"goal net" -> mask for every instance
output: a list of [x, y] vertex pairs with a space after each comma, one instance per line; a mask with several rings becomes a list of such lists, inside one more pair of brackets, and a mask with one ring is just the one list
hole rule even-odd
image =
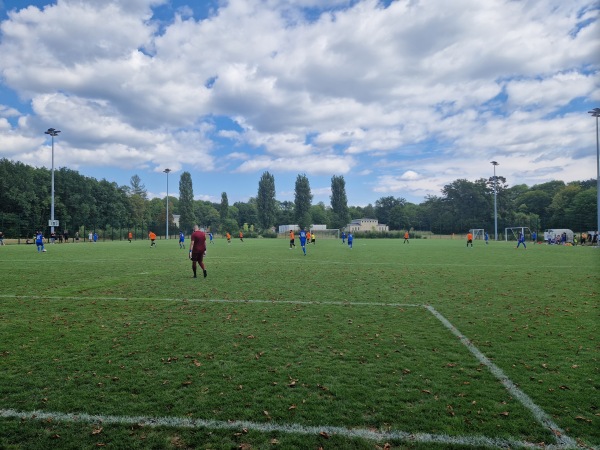
[[338, 229], [311, 229], [310, 232], [315, 234], [317, 240], [318, 239], [338, 239], [340, 236], [340, 230]]
[[473, 240], [477, 240], [478, 239], [483, 240], [485, 232], [484, 229], [470, 229], [470, 234], [471, 232], [473, 236]]
[[527, 227], [509, 227], [505, 229], [505, 241], [517, 241], [521, 232], [524, 236], [529, 241], [531, 237], [531, 230]]

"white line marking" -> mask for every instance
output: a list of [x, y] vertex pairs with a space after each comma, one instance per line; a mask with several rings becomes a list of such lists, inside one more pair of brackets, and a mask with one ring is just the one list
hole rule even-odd
[[[405, 261], [394, 261], [384, 262], [362, 262], [360, 266], [389, 266], [405, 268], [409, 267], [471, 267], [475, 266], [479, 267], [498, 268], [506, 269], [506, 265], [496, 264], [482, 264], [476, 261], [472, 264], [440, 263], [412, 263]], [[129, 263], [133, 261], [147, 261], [147, 258], [130, 258], [128, 259], [101, 259], [69, 260], [69, 264], [96, 264], [100, 262], [108, 262], [112, 264], [125, 263]], [[341, 266], [356, 266], [355, 262], [344, 260], [330, 260], [324, 261], [317, 259], [310, 259], [310, 265], [329, 265], [333, 264]], [[226, 261], [231, 264], [247, 264], [247, 262], [234, 257], [210, 255], [210, 264], [216, 264]], [[296, 263], [305, 264], [305, 259], [297, 257], [264, 262], [265, 265], [270, 263], [279, 265], [283, 263]], [[19, 259], [0, 259], [0, 264], [6, 263], [8, 264], [21, 263], [30, 264], [32, 259], [27, 259], [23, 260]], [[573, 265], [560, 265], [551, 265], [535, 266], [540, 268], [557, 269], [573, 269]], [[45, 257], [35, 263], [46, 262], [52, 263], [63, 262], [61, 259], [55, 259]], [[521, 264], [516, 263], [511, 266], [518, 267], [530, 267], [530, 264], [526, 263]], [[187, 256], [181, 258], [180, 262], [189, 262]], [[168, 257], [168, 261], [171, 262], [177, 258]]]
[[19, 295], [1, 294], [0, 298], [15, 299], [29, 299], [36, 300], [40, 299], [47, 300], [96, 300], [119, 301], [132, 301], [147, 300], [173, 302], [222, 303], [234, 303], [238, 304], [242, 303], [257, 304], [290, 304], [313, 305], [338, 306], [370, 306], [393, 307], [409, 307], [422, 308], [425, 306], [421, 304], [385, 303], [329, 301], [309, 300], [305, 301], [289, 300], [256, 300], [250, 299], [246, 300], [234, 299], [205, 299], [183, 298], [166, 298], [144, 297], [92, 297], [70, 296], [39, 296]]
[[557, 424], [553, 422], [549, 415], [542, 410], [539, 406], [535, 404], [531, 398], [521, 390], [506, 376], [502, 370], [491, 361], [479, 350], [450, 322], [432, 306], [428, 305], [425, 307], [448, 329], [456, 336], [481, 363], [488, 367], [491, 373], [503, 384], [513, 397], [517, 398], [523, 406], [530, 410], [536, 419], [541, 425], [550, 430], [561, 447], [576, 447], [576, 442], [572, 438], [568, 437], [562, 429]]
[[[352, 429], [334, 426], [304, 426], [296, 424], [259, 423], [247, 421], [224, 421], [170, 417], [120, 416], [109, 415], [71, 414], [39, 411], [23, 412], [10, 409], [0, 409], [0, 417], [7, 418], [16, 418], [26, 420], [51, 420], [60, 422], [129, 425], [138, 425], [150, 427], [159, 427], [225, 429], [248, 429], [265, 433], [272, 432], [307, 435], [317, 435], [322, 432], [332, 435], [337, 435], [349, 438], [361, 438], [373, 441], [384, 442], [391, 440], [396, 440], [413, 443], [430, 443], [446, 445], [461, 445], [473, 447], [512, 448], [541, 448], [538, 444], [515, 440], [488, 437], [484, 436], [453, 436], [442, 434], [418, 433], [412, 433], [400, 431], [376, 431], [356, 428]], [[548, 445], [544, 449], [564, 449], [564, 446]]]

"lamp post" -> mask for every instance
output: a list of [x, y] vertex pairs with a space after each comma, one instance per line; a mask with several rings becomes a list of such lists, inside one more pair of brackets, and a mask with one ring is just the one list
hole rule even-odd
[[[600, 108], [595, 108], [587, 113], [596, 118], [596, 136], [597, 158], [597, 227], [596, 234], [600, 233], [600, 147], [599, 138], [598, 119], [600, 116]], [[600, 236], [597, 240], [597, 244], [600, 248]]]
[[51, 136], [52, 159], [51, 174], [51, 229], [51, 233], [54, 233], [55, 229], [54, 224], [54, 193], [55, 189], [54, 188], [54, 137], [59, 135], [60, 131], [53, 128], [49, 128], [48, 130], [43, 133], [47, 134]]
[[494, 212], [495, 234], [495, 241], [499, 240], [498, 239], [497, 217], [497, 185], [496, 170], [496, 166], [500, 164], [499, 163], [495, 161], [491, 161], [491, 163], [494, 167]]
[[166, 238], [168, 241], [169, 237], [169, 199], [168, 180], [168, 176], [172, 169], [166, 168], [163, 172], [167, 174], [167, 193], [166, 214]]

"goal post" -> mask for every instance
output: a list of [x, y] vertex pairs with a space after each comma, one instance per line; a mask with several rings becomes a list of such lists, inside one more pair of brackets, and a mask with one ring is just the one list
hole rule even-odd
[[484, 239], [485, 231], [484, 229], [470, 229], [469, 231], [473, 236], [473, 240], [477, 240], [478, 239], [482, 240]]
[[521, 232], [526, 239], [531, 238], [532, 232], [528, 227], [506, 227], [505, 230], [505, 241], [517, 241]]

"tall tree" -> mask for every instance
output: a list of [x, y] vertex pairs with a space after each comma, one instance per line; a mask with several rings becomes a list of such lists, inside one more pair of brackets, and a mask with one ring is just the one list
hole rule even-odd
[[394, 207], [403, 205], [406, 201], [402, 198], [395, 199], [392, 195], [387, 197], [383, 197], [377, 200], [375, 204], [375, 211], [376, 217], [380, 224], [390, 225], [390, 216], [391, 212]]
[[582, 190], [574, 196], [572, 202], [567, 208], [565, 212], [567, 216], [567, 220], [573, 230], [596, 230], [597, 226], [597, 188], [594, 186], [584, 190]]
[[237, 210], [237, 221], [242, 227], [245, 223], [249, 226], [257, 224], [258, 216], [257, 212], [256, 201], [251, 197], [248, 202], [237, 202], [233, 205]]
[[332, 228], [331, 223], [332, 223], [331, 216], [331, 209], [325, 206], [324, 202], [320, 202], [317, 204], [311, 206], [310, 211], [311, 216], [313, 224], [325, 224], [328, 228]]
[[131, 194], [134, 195], [140, 195], [145, 201], [147, 198], [147, 192], [145, 186], [141, 181], [141, 178], [136, 174], [130, 178]]
[[308, 227], [311, 221], [310, 210], [313, 195], [312, 197], [309, 181], [305, 174], [298, 174], [295, 185], [295, 218], [299, 227]]
[[345, 181], [343, 176], [334, 176], [331, 179], [331, 196], [330, 196], [332, 212], [332, 228], [344, 228], [348, 223], [350, 218], [345, 187]]
[[228, 197], [226, 192], [222, 192], [221, 198], [220, 209], [219, 207], [220, 219], [223, 224], [227, 219], [229, 215], [229, 208]]
[[277, 205], [275, 195], [276, 195], [275, 186], [275, 180], [273, 175], [272, 175], [267, 171], [263, 173], [263, 174], [259, 182], [257, 200], [258, 222], [261, 228], [266, 229], [272, 227], [275, 223], [277, 212]]
[[218, 209], [217, 210], [212, 202], [199, 200], [195, 202], [195, 206], [196, 216], [200, 218], [199, 225], [207, 227], [211, 230], [218, 230], [220, 223], [220, 217]]
[[[444, 186], [442, 190], [458, 223], [458, 227], [457, 231], [467, 230], [470, 228], [486, 228], [490, 223], [493, 216], [493, 199], [486, 180], [484, 179], [479, 179], [474, 182], [469, 181], [465, 179], [458, 179]], [[499, 190], [498, 195], [499, 202], [502, 197]], [[511, 193], [505, 193], [507, 197]]]
[[[141, 224], [145, 218], [147, 198], [147, 193], [145, 187], [142, 183], [140, 178], [137, 174], [130, 177], [130, 183], [129, 196], [132, 220], [137, 224]], [[95, 223], [96, 219], [96, 215], [94, 211], [91, 211], [90, 216], [90, 221]], [[93, 225], [93, 223], [89, 223], [88, 225]]]
[[277, 201], [277, 216], [276, 223], [281, 224], [285, 224], [289, 225], [293, 224], [295, 219], [294, 208], [294, 203], [290, 201], [285, 201], [281, 202]]
[[179, 185], [179, 197], [180, 229], [187, 233], [192, 230], [193, 225], [196, 223], [196, 217], [194, 207], [194, 198], [191, 174], [188, 171], [181, 173]]
[[552, 197], [545, 191], [534, 189], [529, 190], [517, 198], [514, 204], [514, 208], [523, 211], [527, 211], [536, 215], [540, 218], [541, 226], [544, 227], [549, 223], [550, 213], [547, 211], [552, 201]]

